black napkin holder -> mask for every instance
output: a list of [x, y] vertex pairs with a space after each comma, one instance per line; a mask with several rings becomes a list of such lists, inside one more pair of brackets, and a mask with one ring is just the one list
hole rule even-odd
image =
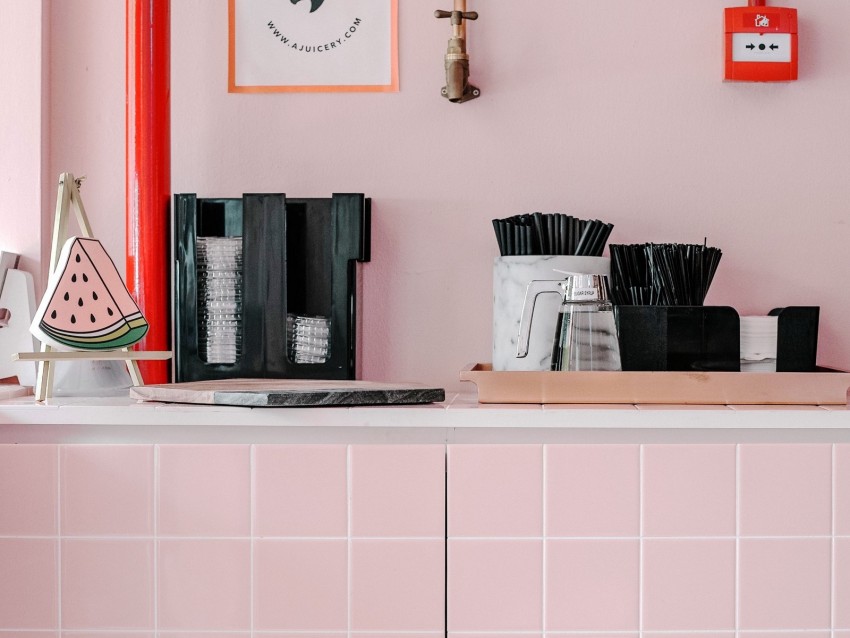
[[[736, 309], [726, 306], [638, 306], [620, 305], [615, 308], [622, 366], [624, 371], [740, 371], [740, 320]], [[778, 317], [777, 340], [777, 372], [807, 372], [816, 370], [817, 343], [819, 307], [790, 306], [772, 310], [769, 314]]]

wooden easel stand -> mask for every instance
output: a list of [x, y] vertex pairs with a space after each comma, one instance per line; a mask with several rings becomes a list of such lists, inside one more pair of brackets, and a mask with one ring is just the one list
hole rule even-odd
[[[139, 386], [144, 384], [137, 362], [139, 360], [159, 360], [170, 359], [171, 352], [148, 352], [132, 351], [127, 348], [114, 351], [93, 351], [57, 352], [47, 343], [42, 343], [39, 353], [19, 353], [13, 357], [19, 360], [37, 360], [38, 364], [35, 393], [35, 399], [42, 402], [52, 394], [55, 361], [63, 360], [124, 360], [133, 385]], [[82, 236], [88, 238], [94, 238], [79, 191], [81, 180], [77, 180], [72, 173], [62, 173], [60, 176], [52, 237], [49, 276], [55, 271], [63, 245], [70, 236], [68, 232], [68, 224], [72, 208]]]

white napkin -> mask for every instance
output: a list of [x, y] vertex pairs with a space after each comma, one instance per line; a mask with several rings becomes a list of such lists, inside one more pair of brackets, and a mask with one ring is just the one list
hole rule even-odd
[[740, 357], [742, 362], [763, 362], [767, 360], [775, 360], [777, 355], [777, 334], [778, 316], [741, 316], [740, 321]]

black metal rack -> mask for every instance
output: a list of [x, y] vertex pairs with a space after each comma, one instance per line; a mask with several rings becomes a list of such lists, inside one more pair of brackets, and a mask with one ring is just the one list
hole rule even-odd
[[[370, 261], [371, 200], [362, 194], [335, 194], [330, 198], [288, 198], [283, 194], [246, 194], [241, 198], [198, 198], [196, 194], [176, 194], [174, 198], [175, 222], [174, 378], [176, 382], [246, 377], [278, 378], [354, 379], [356, 359], [356, 262]], [[242, 237], [242, 353], [233, 364], [208, 363], [200, 357], [198, 321], [198, 277], [195, 240], [200, 236]], [[288, 313], [329, 317], [331, 330], [329, 359], [323, 363], [295, 363], [287, 353], [286, 319]]]

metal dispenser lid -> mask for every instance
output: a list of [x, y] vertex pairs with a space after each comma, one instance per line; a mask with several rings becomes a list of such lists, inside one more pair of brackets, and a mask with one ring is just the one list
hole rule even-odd
[[586, 274], [568, 273], [562, 285], [564, 292], [564, 301], [570, 303], [593, 302], [607, 302], [610, 298], [607, 276], [598, 274]]

